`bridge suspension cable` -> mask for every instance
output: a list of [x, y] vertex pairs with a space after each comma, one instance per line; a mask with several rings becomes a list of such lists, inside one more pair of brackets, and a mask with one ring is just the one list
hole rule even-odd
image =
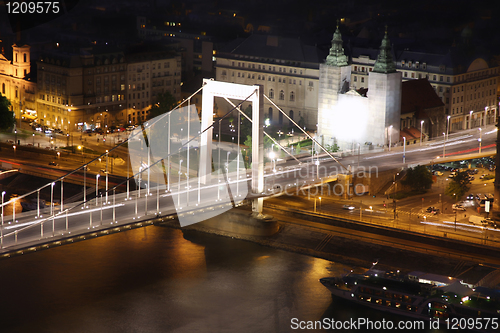
[[292, 119], [277, 105], [266, 95], [264, 93], [264, 97], [273, 105], [291, 122], [296, 126], [308, 137], [315, 143], [330, 157], [341, 166], [348, 172], [350, 172], [351, 171], [347, 168], [339, 161], [316, 140], [303, 129]]
[[[279, 143], [273, 138], [265, 131], [262, 132], [269, 138], [286, 153], [294, 159], [300, 164], [298, 165], [302, 164], [296, 157], [291, 154]], [[233, 106], [233, 109], [235, 109], [241, 114], [248, 120], [252, 123], [253, 123], [252, 119], [245, 114], [242, 110], [231, 102], [228, 98], [224, 97], [224, 98], [229, 104]], [[237, 125], [240, 126], [240, 124]]]

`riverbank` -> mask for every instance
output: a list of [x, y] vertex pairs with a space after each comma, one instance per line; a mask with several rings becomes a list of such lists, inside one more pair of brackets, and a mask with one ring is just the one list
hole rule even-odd
[[374, 261], [378, 261], [377, 268], [384, 270], [420, 271], [448, 276], [458, 277], [468, 283], [474, 284], [496, 268], [476, 261], [416, 252], [408, 249], [393, 248], [386, 245], [377, 244], [366, 241], [344, 237], [328, 230], [306, 225], [292, 223], [290, 217], [284, 218], [278, 215], [279, 232], [270, 237], [260, 237], [244, 235], [237, 235], [227, 232], [211, 229], [199, 224], [195, 224], [181, 229], [176, 219], [159, 222], [155, 225], [179, 229], [183, 231], [185, 238], [199, 244], [203, 245], [203, 233], [213, 234], [247, 241], [270, 247], [324, 259], [354, 267], [362, 267], [367, 268], [371, 267]]

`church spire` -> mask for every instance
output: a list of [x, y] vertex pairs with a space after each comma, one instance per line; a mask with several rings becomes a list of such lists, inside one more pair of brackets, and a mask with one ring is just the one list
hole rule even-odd
[[391, 47], [390, 42], [387, 35], [387, 27], [386, 25], [385, 34], [380, 47], [380, 51], [374, 66], [373, 72], [382, 73], [396, 73], [396, 68], [392, 56]]
[[339, 30], [339, 22], [337, 19], [337, 27], [334, 33], [332, 41], [332, 46], [330, 49], [329, 54], [326, 59], [326, 64], [332, 66], [348, 66], [347, 57], [344, 53], [342, 37]]

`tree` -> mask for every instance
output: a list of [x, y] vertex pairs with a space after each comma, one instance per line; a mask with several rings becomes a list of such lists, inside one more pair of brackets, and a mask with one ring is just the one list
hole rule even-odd
[[407, 173], [406, 178], [401, 182], [403, 185], [411, 187], [412, 190], [417, 191], [423, 191], [431, 186], [433, 182], [431, 172], [424, 166], [419, 165], [415, 167], [407, 169]]
[[[248, 146], [248, 147], [245, 151], [245, 160], [247, 160], [251, 161], [252, 151], [252, 137], [249, 135], [247, 135], [247, 139], [244, 141], [244, 145]], [[274, 143], [269, 137], [265, 136], [264, 137], [263, 143], [264, 145], [264, 151], [267, 151], [267, 149], [271, 148]], [[264, 156], [264, 162], [269, 161], [269, 157], [265, 155]]]
[[[240, 128], [240, 136], [244, 138], [252, 135], [252, 122], [249, 121], [244, 115], [240, 115], [240, 123], [241, 121]], [[243, 109], [243, 113], [251, 119], [252, 119], [252, 106], [250, 105], [246, 107], [248, 108]]]
[[0, 130], [6, 130], [14, 125], [15, 123], [14, 113], [10, 110], [10, 106], [11, 104], [9, 100], [4, 96], [0, 93]]
[[445, 190], [445, 195], [449, 196], [450, 197], [456, 201], [463, 196], [466, 192], [458, 183], [452, 181], [452, 182], [449, 183]]
[[454, 178], [452, 178], [452, 180], [445, 190], [445, 194], [449, 196], [455, 200], [457, 200], [460, 198], [469, 190], [470, 186], [470, 182], [468, 173], [464, 172], [458, 172]]
[[155, 117], [168, 112], [172, 110], [177, 104], [177, 102], [172, 94], [168, 91], [162, 94], [158, 94], [157, 103], [156, 103], [151, 107], [149, 115], [149, 119], [151, 119]]
[[326, 144], [328, 145], [325, 145], [325, 149], [329, 152], [331, 153], [338, 152], [340, 149], [337, 144], [330, 145]]

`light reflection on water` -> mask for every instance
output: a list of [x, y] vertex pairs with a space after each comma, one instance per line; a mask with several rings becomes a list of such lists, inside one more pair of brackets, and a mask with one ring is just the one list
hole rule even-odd
[[337, 299], [332, 300], [330, 293], [317, 281], [322, 277], [344, 273], [349, 267], [320, 259], [274, 249], [243, 241], [203, 234], [187, 234], [185, 239], [181, 230], [150, 226], [0, 261], [0, 284], [2, 291], [0, 306], [1, 331], [12, 332], [267, 332], [290, 332], [290, 319], [296, 317], [302, 320], [318, 320], [325, 317], [372, 315], [370, 311]]

